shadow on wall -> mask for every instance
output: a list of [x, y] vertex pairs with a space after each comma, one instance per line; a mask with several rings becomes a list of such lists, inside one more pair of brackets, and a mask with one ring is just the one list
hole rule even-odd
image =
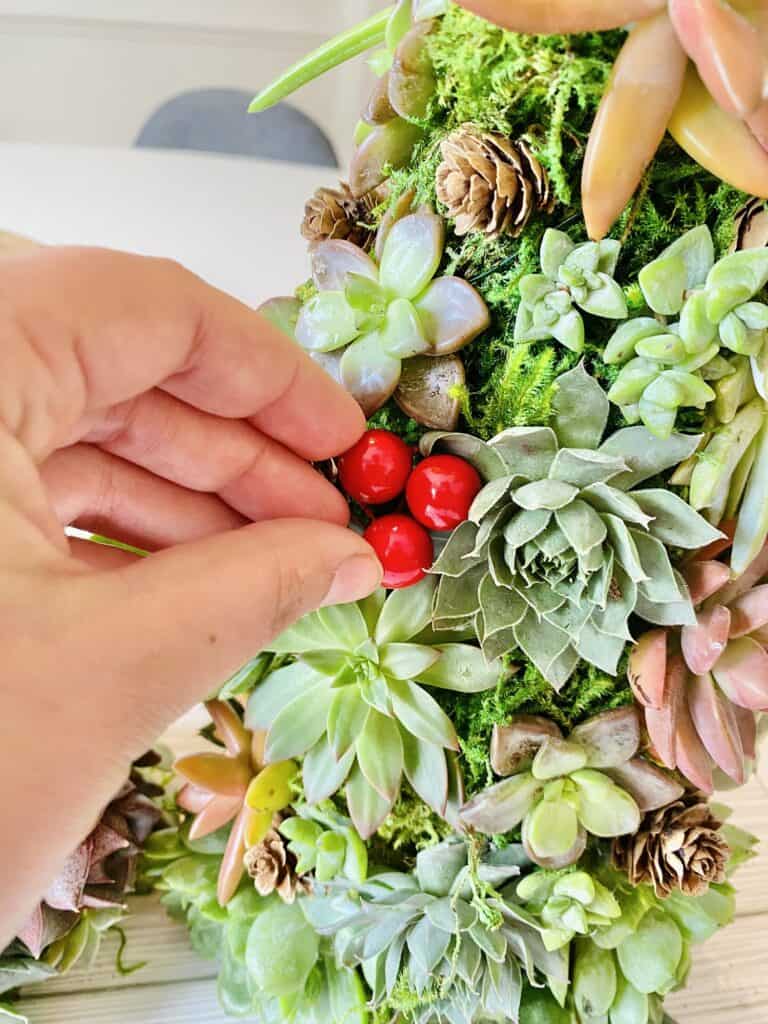
[[234, 89], [211, 89], [184, 93], [166, 102], [150, 117], [137, 138], [135, 146], [199, 151], [333, 167], [338, 166], [338, 160], [330, 141], [322, 130], [311, 118], [288, 104], [282, 103], [260, 114], [248, 114], [250, 94]]

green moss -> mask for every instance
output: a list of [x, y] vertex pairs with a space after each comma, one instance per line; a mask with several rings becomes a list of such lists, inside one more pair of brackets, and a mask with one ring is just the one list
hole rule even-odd
[[390, 849], [398, 852], [401, 860], [412, 858], [421, 850], [437, 844], [451, 834], [452, 829], [445, 821], [433, 812], [413, 791], [408, 785], [404, 784], [399, 797], [392, 811], [378, 832], [377, 837], [385, 841]]
[[492, 690], [474, 695], [436, 694], [453, 720], [460, 738], [464, 773], [467, 792], [473, 792], [488, 785], [493, 779], [489, 756], [491, 735], [494, 725], [506, 723], [514, 714], [537, 714], [546, 716], [556, 722], [567, 732], [575, 725], [597, 713], [633, 702], [632, 695], [626, 679], [625, 665], [621, 666], [617, 678], [609, 677], [593, 666], [582, 663], [560, 693], [556, 692], [532, 664], [526, 664], [513, 676]]

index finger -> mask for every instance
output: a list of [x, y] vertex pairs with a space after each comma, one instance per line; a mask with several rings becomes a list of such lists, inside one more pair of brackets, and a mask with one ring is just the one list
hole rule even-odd
[[222, 417], [246, 419], [306, 459], [321, 459], [347, 449], [364, 430], [364, 418], [356, 402], [292, 341], [258, 313], [171, 262], [100, 249], [32, 249], [2, 259], [0, 278], [0, 326], [13, 358], [15, 345], [32, 353], [14, 362], [13, 395], [9, 400], [0, 387], [0, 417], [31, 433], [30, 450], [43, 457], [67, 439], [74, 426], [92, 413], [126, 400], [158, 386], [193, 406]]

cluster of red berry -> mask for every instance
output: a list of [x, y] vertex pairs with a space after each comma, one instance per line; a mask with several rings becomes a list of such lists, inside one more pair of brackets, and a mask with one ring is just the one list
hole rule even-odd
[[482, 487], [482, 480], [474, 468], [463, 459], [450, 455], [433, 455], [422, 460], [414, 467], [412, 449], [398, 436], [386, 430], [377, 429], [366, 432], [358, 443], [339, 459], [339, 478], [346, 495], [364, 506], [383, 505], [394, 501], [404, 494], [408, 513], [391, 513], [375, 518], [363, 535], [374, 549], [384, 569], [383, 586], [394, 589], [410, 586], [422, 579], [433, 563], [433, 542], [428, 530], [442, 532], [452, 530], [467, 519], [471, 503]]

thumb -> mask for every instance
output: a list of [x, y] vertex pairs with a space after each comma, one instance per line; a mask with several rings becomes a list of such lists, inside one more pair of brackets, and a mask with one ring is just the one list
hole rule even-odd
[[78, 662], [93, 680], [110, 680], [110, 716], [115, 722], [115, 699], [142, 733], [134, 738], [139, 747], [152, 741], [182, 713], [225, 680], [293, 622], [316, 607], [355, 601], [371, 593], [381, 581], [381, 568], [371, 548], [352, 531], [323, 522], [302, 519], [263, 522], [169, 549], [111, 572], [85, 575], [76, 582], [83, 590], [77, 603], [79, 619], [87, 630], [87, 639], [79, 645]]

